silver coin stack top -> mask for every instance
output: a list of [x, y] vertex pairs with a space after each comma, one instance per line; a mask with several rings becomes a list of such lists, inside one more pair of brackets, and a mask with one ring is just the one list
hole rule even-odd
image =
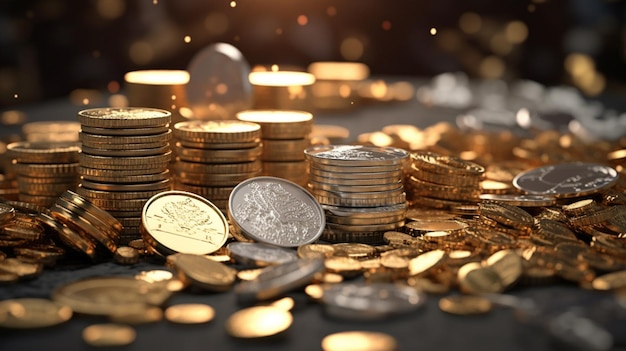
[[81, 178], [77, 193], [89, 200], [95, 205], [108, 212], [120, 222], [124, 228], [120, 234], [120, 243], [125, 244], [132, 240], [141, 238], [139, 231], [141, 220], [141, 212], [144, 205], [153, 195], [171, 189], [170, 173], [168, 168], [171, 158], [170, 140], [172, 132], [169, 126], [171, 119], [171, 113], [165, 110], [148, 108], [130, 107], [126, 108], [97, 108], [80, 111], [77, 116], [82, 128], [78, 136], [82, 144], [82, 150], [79, 156], [79, 173]]
[[177, 142], [175, 147], [176, 153], [175, 172], [175, 189], [194, 193], [208, 199], [224, 213], [227, 213], [229, 196], [235, 186], [245, 180], [260, 175], [262, 168], [259, 158], [262, 152], [261, 131], [259, 124], [232, 120], [209, 120], [201, 121], [197, 120], [175, 123], [174, 132]]
[[326, 217], [326, 228], [322, 235], [322, 239], [332, 242], [382, 243], [384, 232], [394, 230], [404, 225], [407, 203], [402, 181], [402, 171], [409, 158], [409, 153], [402, 149], [387, 147], [379, 147], [352, 145], [326, 145], [311, 147], [305, 150], [305, 156], [309, 163], [309, 176], [308, 189], [323, 207]]

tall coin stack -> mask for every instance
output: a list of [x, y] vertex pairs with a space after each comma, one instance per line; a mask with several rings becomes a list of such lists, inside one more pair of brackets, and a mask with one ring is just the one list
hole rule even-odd
[[261, 125], [263, 149], [262, 159], [263, 163], [263, 175], [277, 177], [289, 180], [301, 186], [306, 186], [308, 179], [306, 171], [307, 167], [303, 151], [311, 145], [310, 139], [313, 117], [311, 113], [303, 111], [287, 110], [249, 110], [240, 112], [236, 115], [239, 120], [257, 123]]
[[261, 133], [261, 127], [255, 123], [233, 120], [207, 121], [190, 121], [175, 123], [174, 128], [174, 135], [178, 141], [175, 148], [177, 157], [175, 165], [175, 189], [194, 193], [208, 199], [224, 213], [228, 212], [228, 199], [233, 188], [242, 181], [260, 175], [263, 166], [259, 158], [262, 154]]
[[387, 147], [378, 147], [351, 145], [312, 146], [304, 151], [309, 164], [310, 180], [307, 187], [326, 211], [326, 228], [321, 238], [331, 242], [341, 242], [382, 243], [384, 232], [394, 230], [404, 225], [407, 204], [402, 181], [403, 169], [409, 157], [409, 153], [402, 149]]
[[465, 206], [476, 206], [480, 200], [481, 190], [480, 186], [485, 171], [484, 167], [473, 162], [464, 160], [455, 156], [448, 156], [426, 151], [416, 151], [411, 153], [411, 165], [407, 173], [405, 184], [408, 199], [410, 203], [425, 207], [453, 210], [461, 209]]
[[81, 178], [77, 193], [89, 200], [95, 205], [108, 212], [122, 224], [124, 228], [120, 234], [120, 243], [125, 244], [132, 240], [140, 238], [139, 229], [141, 222], [141, 212], [144, 205], [151, 196], [172, 188], [168, 167], [171, 157], [170, 141], [172, 132], [169, 127], [171, 116], [170, 112], [158, 109], [129, 107], [127, 108], [99, 108], [80, 111], [78, 117], [81, 127], [79, 138], [82, 143], [82, 151], [79, 155], [79, 172]]
[[16, 175], [20, 201], [44, 207], [48, 207], [55, 203], [58, 196], [68, 189], [75, 189], [78, 183], [78, 161], [80, 146], [79, 142], [30, 142], [25, 141], [10, 143], [7, 147], [7, 156], [11, 161], [11, 165]]

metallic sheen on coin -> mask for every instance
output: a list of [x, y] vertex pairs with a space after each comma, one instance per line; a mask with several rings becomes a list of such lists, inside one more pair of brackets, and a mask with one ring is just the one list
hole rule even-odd
[[156, 245], [155, 249], [161, 254], [166, 255], [177, 253], [206, 254], [214, 252], [223, 246], [228, 236], [228, 224], [225, 217], [217, 207], [207, 200], [195, 194], [181, 191], [166, 191], [154, 196], [148, 200], [143, 208], [142, 217], [142, 224], [144, 233], [150, 236]]
[[530, 194], [547, 195], [552, 195], [559, 198], [569, 198], [589, 195], [611, 186], [618, 180], [618, 172], [614, 169], [608, 166], [597, 164], [576, 162], [543, 166], [518, 174], [513, 180], [513, 185], [517, 188]]
[[314, 242], [321, 236], [326, 223], [323, 209], [314, 197], [302, 187], [292, 182], [279, 178], [266, 176], [251, 178], [242, 182], [234, 188], [229, 197], [229, 215], [232, 222], [244, 235], [254, 240], [283, 247], [295, 247]]

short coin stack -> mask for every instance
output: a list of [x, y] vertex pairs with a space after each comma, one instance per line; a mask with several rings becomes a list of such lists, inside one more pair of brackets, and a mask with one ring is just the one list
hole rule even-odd
[[306, 162], [304, 158], [304, 150], [311, 145], [310, 139], [313, 117], [310, 113], [302, 111], [278, 110], [274, 111], [262, 110], [241, 111], [236, 115], [239, 120], [257, 123], [261, 125], [262, 134], [263, 152], [261, 158], [263, 162], [263, 175], [277, 177], [289, 180], [304, 187], [307, 181], [306, 168]]
[[77, 193], [83, 196], [97, 206], [110, 213], [123, 224], [124, 228], [121, 234], [121, 242], [126, 243], [131, 240], [140, 238], [139, 229], [141, 222], [141, 211], [144, 205], [151, 196], [171, 188], [168, 166], [171, 158], [170, 140], [172, 132], [169, 128], [171, 113], [166, 110], [128, 107], [130, 108], [99, 108], [79, 111], [78, 118], [82, 128], [79, 137], [82, 142], [82, 151], [79, 155], [81, 181]]
[[81, 145], [77, 142], [15, 142], [7, 145], [7, 155], [11, 160], [13, 169], [16, 175], [20, 201], [29, 203], [39, 206], [48, 207], [53, 204], [58, 196], [68, 189], [75, 189], [78, 183], [78, 158]]
[[411, 165], [406, 175], [405, 184], [409, 203], [421, 206], [451, 210], [459, 209], [466, 205], [476, 206], [480, 200], [481, 189], [480, 185], [486, 168], [473, 162], [467, 161], [455, 156], [448, 156], [426, 151], [416, 151], [411, 153]]
[[232, 120], [210, 121], [188, 121], [176, 123], [174, 127], [174, 134], [177, 140], [176, 149], [177, 161], [175, 165], [175, 189], [197, 194], [209, 200], [225, 213], [227, 212], [229, 196], [234, 187], [242, 181], [257, 176], [261, 173], [262, 165], [259, 159], [262, 152], [261, 138], [261, 127], [255, 123]]
[[402, 170], [409, 157], [409, 153], [402, 149], [387, 147], [376, 147], [349, 145], [312, 146], [304, 151], [309, 164], [310, 180], [307, 187], [324, 208], [326, 215], [326, 229], [322, 235], [323, 239], [333, 242], [381, 243], [384, 232], [394, 230], [404, 225], [405, 213], [407, 206], [402, 179]]

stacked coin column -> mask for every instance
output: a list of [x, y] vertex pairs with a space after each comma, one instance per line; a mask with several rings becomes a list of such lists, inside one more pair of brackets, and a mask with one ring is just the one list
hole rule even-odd
[[16, 175], [20, 201], [44, 207], [50, 207], [63, 192], [69, 189], [74, 190], [78, 183], [78, 161], [80, 146], [79, 142], [15, 142], [7, 145], [7, 155], [11, 160], [11, 165]]
[[403, 173], [403, 165], [407, 162], [409, 155], [406, 150], [389, 147], [374, 147], [351, 145], [313, 146], [304, 151], [309, 164], [310, 178], [308, 188], [322, 206], [326, 216], [326, 228], [321, 238], [331, 242], [382, 243], [384, 232], [391, 231], [403, 226], [407, 204], [402, 181]]
[[262, 152], [261, 138], [261, 127], [255, 123], [231, 120], [221, 121], [195, 121], [179, 122], [174, 125], [174, 133], [177, 140], [176, 147], [177, 160], [175, 164], [175, 189], [186, 191], [199, 195], [209, 200], [225, 214], [228, 210], [228, 199], [233, 188], [242, 181], [260, 175], [262, 168], [262, 164], [259, 158]]
[[237, 113], [238, 120], [258, 123], [261, 127], [263, 150], [262, 158], [263, 164], [263, 175], [277, 177], [289, 180], [301, 186], [306, 186], [308, 179], [306, 162], [304, 156], [304, 150], [311, 145], [310, 138], [312, 127], [313, 117], [311, 113], [303, 111], [287, 110], [250, 110]]
[[122, 224], [124, 228], [120, 233], [120, 243], [125, 244], [132, 240], [140, 238], [141, 211], [148, 199], [154, 195], [171, 188], [168, 166], [171, 158], [170, 141], [172, 132], [169, 127], [171, 115], [168, 111], [157, 109], [128, 107], [130, 108], [102, 108], [79, 111], [78, 118], [82, 128], [79, 137], [82, 142], [82, 151], [79, 155], [79, 171], [81, 178], [77, 192], [95, 205], [108, 212]]

